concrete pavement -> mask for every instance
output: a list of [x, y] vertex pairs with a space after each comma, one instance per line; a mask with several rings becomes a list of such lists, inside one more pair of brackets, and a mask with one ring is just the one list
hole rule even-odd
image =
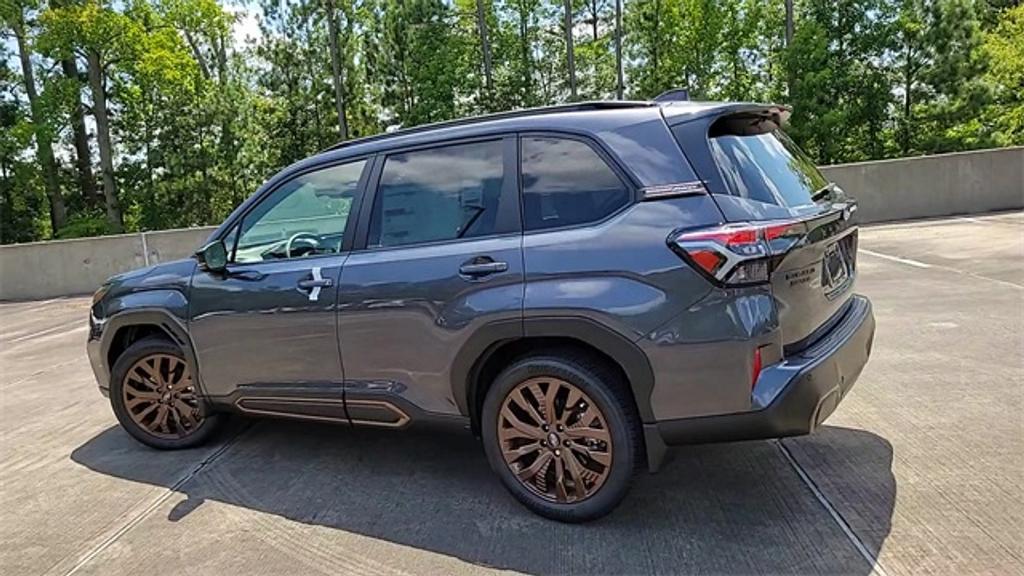
[[622, 508], [601, 521], [583, 526], [560, 525], [537, 518], [515, 503], [490, 472], [476, 439], [455, 433], [419, 435], [275, 421], [236, 421], [211, 447], [172, 453], [152, 451], [135, 443], [117, 426], [106, 400], [97, 393], [84, 353], [86, 298], [0, 304], [0, 574], [183, 574], [472, 574], [508, 571], [540, 575], [685, 573], [748, 574], [1024, 574], [1024, 213], [864, 227], [861, 232], [860, 291], [873, 299], [878, 325], [874, 354], [860, 381], [820, 433], [805, 438], [677, 448], [661, 474], [639, 476]]

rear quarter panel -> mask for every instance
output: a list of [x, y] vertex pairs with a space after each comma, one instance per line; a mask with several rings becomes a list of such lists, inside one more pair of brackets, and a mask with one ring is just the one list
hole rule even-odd
[[530, 318], [583, 317], [612, 329], [640, 348], [649, 363], [654, 382], [649, 395], [632, 383], [641, 413], [650, 414], [654, 421], [751, 410], [752, 353], [760, 345], [768, 363], [782, 350], [776, 308], [769, 286], [727, 290], [715, 287], [666, 245], [675, 230], [719, 223], [721, 215], [710, 196], [702, 195], [637, 203], [599, 226], [529, 234], [524, 237], [526, 287], [524, 312], [529, 336]]
[[581, 316], [600, 322], [634, 342], [668, 319], [677, 315], [702, 298], [712, 289], [710, 285], [667, 247], [667, 239], [674, 229], [705, 225], [718, 221], [720, 214], [709, 197], [704, 195], [637, 203], [599, 225], [526, 234], [523, 241], [526, 279], [525, 317]]

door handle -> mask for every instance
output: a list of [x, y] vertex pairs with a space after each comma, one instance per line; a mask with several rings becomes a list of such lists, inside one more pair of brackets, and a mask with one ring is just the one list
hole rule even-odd
[[301, 291], [309, 290], [308, 297], [309, 301], [318, 301], [320, 294], [322, 288], [333, 286], [333, 279], [329, 278], [324, 278], [321, 274], [321, 267], [314, 267], [311, 271], [311, 278], [298, 281], [297, 286]]
[[300, 280], [297, 284], [300, 289], [307, 290], [319, 287], [329, 287], [333, 286], [333, 280], [329, 278], [322, 278], [320, 279], [314, 279]]
[[486, 261], [488, 262], [473, 262], [462, 264], [459, 269], [460, 274], [473, 277], [480, 277], [496, 273], [504, 272], [508, 270], [508, 264], [504, 262]]

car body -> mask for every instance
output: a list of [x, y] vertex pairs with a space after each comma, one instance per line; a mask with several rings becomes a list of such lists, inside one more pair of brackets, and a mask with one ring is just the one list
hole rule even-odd
[[[672, 444], [776, 437], [809, 433], [822, 423], [854, 383], [870, 354], [875, 326], [869, 301], [856, 293], [856, 203], [824, 178], [780, 130], [788, 111], [778, 106], [742, 103], [600, 102], [520, 111], [434, 125], [345, 143], [283, 169], [230, 214], [194, 259], [166, 263], [114, 277], [98, 292], [91, 310], [88, 352], [98, 383], [131, 433], [132, 416], [123, 403], [140, 405], [167, 386], [162, 402], [174, 405], [173, 375], [144, 376], [151, 369], [117, 366], [126, 351], [156, 339], [154, 371], [179, 349], [188, 402], [197, 420], [226, 412], [395, 428], [449, 425], [468, 428], [491, 443], [530, 452], [512, 429], [523, 419], [545, 449], [590, 443], [566, 456], [501, 463], [500, 450], [490, 459], [516, 497], [540, 513], [562, 520], [586, 520], [608, 512], [625, 493], [609, 470], [624, 462], [656, 470]], [[521, 375], [514, 405], [487, 396], [512, 373]], [[519, 491], [513, 478], [531, 461], [544, 477]], [[582, 468], [610, 458], [615, 443], [616, 462], [598, 481]], [[191, 445], [194, 439], [169, 437], [154, 443], [141, 430], [140, 441], [169, 448]], [[599, 432], [569, 432], [585, 416]], [[561, 374], [565, 386], [543, 382], [544, 374]], [[132, 380], [136, 393], [123, 392], [118, 378]], [[183, 415], [158, 405], [150, 414]], [[550, 438], [531, 429], [543, 419]]]

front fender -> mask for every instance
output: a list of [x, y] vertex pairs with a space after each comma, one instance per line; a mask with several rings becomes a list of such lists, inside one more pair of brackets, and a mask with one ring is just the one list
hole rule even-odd
[[171, 340], [180, 346], [193, 369], [193, 381], [202, 394], [203, 389], [193, 346], [187, 328], [188, 303], [184, 294], [176, 290], [163, 289], [128, 293], [112, 298], [101, 306], [103, 317], [97, 317], [95, 308], [90, 314], [90, 334], [86, 349], [100, 389], [108, 389], [111, 370], [110, 351], [121, 330], [137, 326], [151, 326], [160, 330]]

